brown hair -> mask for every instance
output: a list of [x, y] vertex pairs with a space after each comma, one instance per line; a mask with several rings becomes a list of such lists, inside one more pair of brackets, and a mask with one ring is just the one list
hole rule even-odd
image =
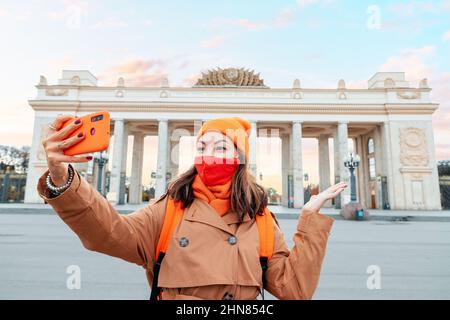
[[[264, 209], [268, 203], [268, 198], [266, 190], [263, 187], [256, 183], [255, 178], [249, 173], [247, 165], [245, 163], [241, 163], [238, 167], [232, 179], [231, 196], [231, 210], [237, 213], [242, 223], [243, 218], [246, 213], [254, 220], [256, 214], [262, 215]], [[167, 196], [169, 196], [176, 201], [182, 201], [183, 207], [187, 207], [193, 202], [195, 197], [192, 188], [192, 183], [197, 174], [198, 173], [194, 165], [175, 180], [171, 182], [165, 194], [159, 198], [157, 202], [159, 202]]]

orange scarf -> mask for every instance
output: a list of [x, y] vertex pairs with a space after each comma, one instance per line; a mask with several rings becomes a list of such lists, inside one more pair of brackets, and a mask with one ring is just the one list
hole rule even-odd
[[192, 183], [193, 192], [196, 197], [204, 200], [208, 202], [219, 214], [221, 216], [225, 215], [229, 210], [231, 206], [230, 195], [231, 197], [231, 185], [232, 181], [231, 179], [227, 182], [225, 184], [212, 186], [207, 187], [203, 182], [198, 174]]

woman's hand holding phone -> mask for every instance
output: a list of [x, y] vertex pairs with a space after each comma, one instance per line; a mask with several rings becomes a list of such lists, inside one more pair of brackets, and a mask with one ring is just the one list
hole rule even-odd
[[51, 180], [58, 186], [65, 184], [68, 179], [68, 163], [82, 163], [92, 160], [92, 155], [75, 156], [64, 155], [64, 149], [77, 144], [85, 139], [85, 135], [81, 131], [78, 135], [70, 137], [71, 133], [82, 126], [82, 120], [78, 119], [74, 121], [69, 125], [63, 127], [64, 123], [65, 123], [76, 118], [71, 115], [59, 115], [51, 124], [55, 129], [48, 126], [44, 137], [41, 141], [46, 155]]

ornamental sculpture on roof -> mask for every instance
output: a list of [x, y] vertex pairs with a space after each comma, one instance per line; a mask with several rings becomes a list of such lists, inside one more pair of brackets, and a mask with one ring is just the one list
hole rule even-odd
[[264, 84], [264, 80], [260, 78], [260, 74], [255, 74], [253, 70], [244, 70], [244, 68], [225, 68], [227, 69], [216, 68], [218, 69], [208, 70], [208, 73], [202, 73], [202, 78], [199, 78], [194, 86], [229, 86], [262, 87], [266, 87]]

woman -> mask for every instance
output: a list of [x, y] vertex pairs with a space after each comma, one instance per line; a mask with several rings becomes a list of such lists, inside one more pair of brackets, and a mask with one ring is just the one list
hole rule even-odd
[[[258, 252], [258, 230], [255, 217], [262, 214], [267, 204], [267, 193], [248, 172], [248, 163], [250, 122], [239, 118], [224, 118], [210, 120], [204, 123], [197, 137], [197, 153], [194, 166], [169, 185], [167, 193], [155, 202], [128, 215], [121, 215], [68, 163], [90, 161], [92, 156], [65, 156], [62, 150], [79, 142], [85, 137], [66, 138], [82, 123], [76, 120], [72, 125], [59, 130], [64, 122], [74, 117], [61, 114], [51, 125], [42, 143], [47, 156], [48, 170], [39, 178], [38, 191], [40, 195], [78, 236], [87, 249], [111, 255], [142, 266], [145, 270], [150, 286], [153, 279], [153, 268], [159, 238], [164, 220], [168, 199], [181, 203], [184, 209], [184, 213], [170, 240], [168, 252], [161, 266], [158, 279], [162, 299], [257, 299], [262, 283], [262, 274]], [[311, 299], [317, 286], [327, 242], [333, 219], [318, 212], [326, 200], [336, 197], [348, 185], [339, 182], [311, 199], [302, 209], [294, 238], [295, 246], [290, 250], [286, 245], [283, 234], [277, 223], [273, 225], [274, 231], [273, 253], [265, 272], [265, 288], [278, 299]]]

